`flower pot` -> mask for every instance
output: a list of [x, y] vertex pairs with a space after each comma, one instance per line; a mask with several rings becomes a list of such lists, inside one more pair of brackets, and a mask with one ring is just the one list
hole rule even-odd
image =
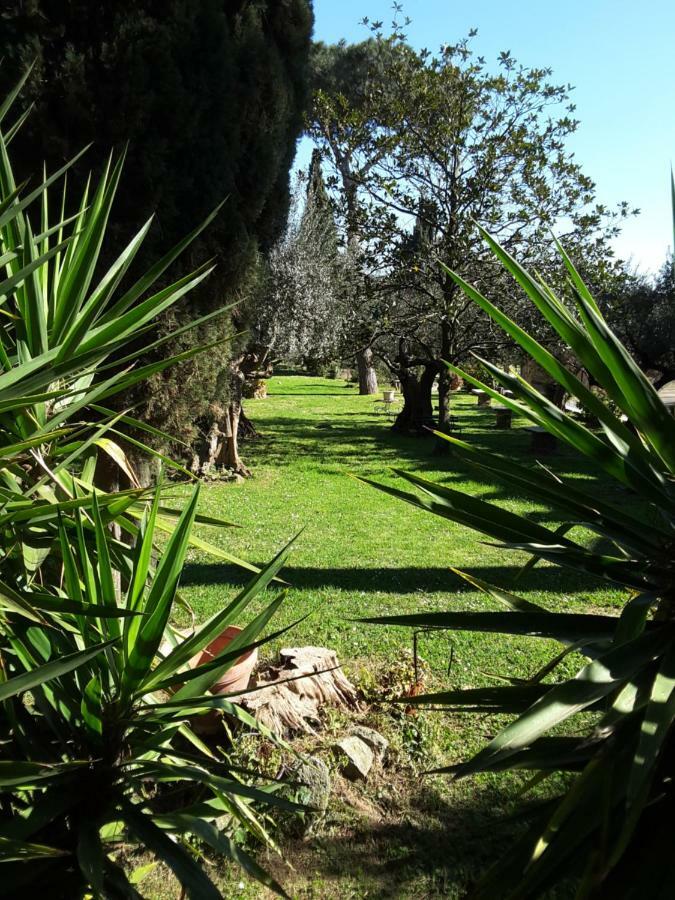
[[[257, 661], [257, 647], [238, 658], [232, 667], [210, 686], [209, 691], [213, 694], [226, 694], [244, 690], [248, 687], [253, 669]], [[242, 629], [237, 626], [230, 626], [225, 629], [209, 644], [199, 653], [190, 659], [189, 667], [193, 669], [212, 660], [225, 651], [228, 645], [241, 633]], [[213, 735], [221, 730], [221, 713], [217, 709], [192, 717], [191, 724], [195, 733], [202, 735]]]
[[[239, 657], [231, 668], [227, 671], [210, 687], [210, 691], [215, 694], [223, 694], [245, 690], [248, 687], [252, 671], [257, 661], [257, 648]], [[222, 632], [205, 648], [190, 661], [191, 668], [210, 662], [216, 657], [224, 652], [229, 644], [241, 633], [242, 629], [237, 626], [230, 626]]]
[[395, 398], [395, 390], [384, 390], [383, 393], [383, 401], [386, 403], [390, 403], [394, 402]]

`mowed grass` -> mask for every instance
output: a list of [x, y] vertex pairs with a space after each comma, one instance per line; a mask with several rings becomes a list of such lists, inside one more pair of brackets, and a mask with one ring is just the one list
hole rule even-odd
[[[380, 404], [341, 381], [297, 376], [271, 378], [267, 399], [247, 401], [246, 409], [262, 437], [243, 446], [243, 453], [255, 476], [239, 484], [214, 481], [202, 487], [200, 511], [238, 523], [236, 529], [199, 528], [199, 533], [228, 552], [262, 565], [299, 532], [283, 575], [289, 584], [281, 613], [273, 623], [273, 630], [301, 619], [291, 632], [265, 650], [269, 655], [280, 645], [323, 645], [336, 650], [348, 673], [358, 680], [366, 670], [371, 683], [411, 653], [412, 637], [410, 630], [359, 623], [359, 617], [449, 609], [503, 609], [451, 572], [453, 566], [556, 610], [585, 610], [616, 607], [625, 596], [608, 584], [541, 562], [514, 586], [514, 577], [528, 556], [491, 547], [481, 535], [383, 494], [353, 477], [360, 476], [407, 488], [392, 470], [400, 468], [487, 499], [546, 524], [559, 525], [552, 511], [482, 480], [451, 455], [434, 455], [435, 441], [394, 435]], [[334, 893], [325, 886], [297, 888], [296, 896], [422, 896], [459, 890], [484, 864], [474, 850], [485, 838], [466, 844], [464, 822], [489, 815], [500, 803], [497, 793], [510, 782], [502, 776], [485, 776], [482, 781], [451, 784], [444, 778], [429, 779], [419, 790], [419, 815], [412, 827], [397, 832], [360, 827], [348, 837], [338, 829], [333, 858], [325, 845], [307, 854], [312, 871], [330, 870]], [[419, 652], [426, 662], [429, 685], [463, 687], [495, 683], [495, 675], [526, 676], [535, 672], [560, 649], [552, 641], [480, 634], [436, 632], [419, 636]], [[193, 550], [182, 580], [182, 593], [200, 621], [220, 609], [247, 578], [242, 571]], [[453, 411], [461, 427], [461, 436], [474, 445], [535, 466], [525, 422], [515, 421], [512, 431], [495, 431], [492, 411], [478, 409], [471, 394], [453, 395]], [[480, 716], [437, 716], [433, 726], [435, 762], [455, 763], [476, 751], [494, 731], [495, 722]], [[582, 465], [568, 450], [561, 448], [544, 462], [558, 474], [623, 503], [622, 493]], [[393, 859], [414, 860], [400, 866], [391, 892], [372, 871]], [[436, 865], [447, 870], [440, 887], [434, 879]], [[419, 852], [426, 860], [423, 875], [415, 861]], [[368, 860], [358, 861], [365, 847], [373, 847]], [[447, 865], [459, 873], [448, 881]], [[451, 854], [445, 837], [457, 844]]]
[[[409, 631], [356, 623], [359, 617], [430, 610], [492, 608], [490, 601], [473, 591], [451, 570], [453, 566], [501, 587], [514, 588], [514, 577], [528, 556], [495, 548], [478, 533], [387, 496], [353, 477], [358, 476], [412, 490], [392, 469], [399, 468], [495, 502], [547, 525], [560, 524], [550, 510], [508, 492], [501, 485], [482, 482], [450, 455], [434, 455], [435, 440], [399, 436], [390, 431], [391, 422], [372, 397], [359, 397], [354, 387], [341, 381], [298, 376], [272, 377], [267, 399], [247, 401], [247, 411], [262, 436], [243, 445], [243, 453], [255, 476], [243, 483], [211, 482], [202, 487], [200, 511], [237, 523], [238, 529], [201, 528], [198, 533], [227, 551], [259, 565], [267, 561], [292, 538], [298, 535], [283, 575], [290, 585], [279, 626], [307, 616], [283, 642], [324, 644], [336, 649], [343, 660], [392, 655], [412, 645]], [[555, 609], [614, 606], [622, 596], [608, 584], [541, 562], [517, 583], [517, 593]], [[454, 395], [453, 408], [461, 427], [461, 437], [477, 446], [523, 462], [537, 463], [529, 452], [530, 434], [516, 421], [512, 431], [495, 431], [493, 412], [477, 409], [472, 395]], [[193, 551], [182, 580], [182, 592], [201, 620], [216, 611], [246, 578], [245, 572]], [[502, 644], [494, 637], [454, 635], [455, 659], [467, 678], [496, 664], [523, 675], [548, 649], [537, 652], [535, 641]], [[563, 448], [544, 462], [557, 473], [607, 495], [608, 488]], [[442, 665], [448, 640], [426, 644], [423, 654]]]

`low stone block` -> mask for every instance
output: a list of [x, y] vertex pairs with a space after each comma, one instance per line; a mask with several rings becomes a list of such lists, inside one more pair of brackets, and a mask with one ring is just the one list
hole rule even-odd
[[319, 812], [325, 811], [327, 807], [331, 789], [331, 780], [328, 767], [324, 761], [318, 757], [308, 757], [296, 761], [290, 770], [290, 778], [302, 785], [301, 792], [301, 802], [313, 807]]
[[337, 742], [332, 748], [338, 757], [341, 771], [344, 776], [353, 781], [366, 779], [374, 761], [373, 751], [369, 745], [359, 737], [352, 735], [348, 735]]
[[351, 734], [359, 738], [371, 748], [376, 762], [380, 764], [382, 763], [386, 754], [389, 744], [388, 740], [381, 734], [377, 731], [368, 727], [359, 725], [352, 728]]

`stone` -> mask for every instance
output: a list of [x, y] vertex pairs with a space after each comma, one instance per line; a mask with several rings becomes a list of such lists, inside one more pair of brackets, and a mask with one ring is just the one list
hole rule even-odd
[[351, 734], [357, 737], [369, 746], [373, 753], [375, 761], [379, 764], [383, 763], [389, 744], [388, 740], [381, 734], [374, 729], [364, 726], [359, 725], [352, 728]]
[[331, 780], [328, 767], [323, 760], [315, 756], [310, 756], [294, 761], [289, 770], [289, 780], [297, 782], [301, 787], [301, 796], [297, 799], [303, 803], [314, 808], [317, 812], [323, 813], [327, 809], [331, 788]]
[[358, 736], [348, 735], [334, 744], [333, 749], [337, 754], [341, 771], [344, 776], [353, 781], [366, 779], [374, 762], [374, 755], [370, 746]]

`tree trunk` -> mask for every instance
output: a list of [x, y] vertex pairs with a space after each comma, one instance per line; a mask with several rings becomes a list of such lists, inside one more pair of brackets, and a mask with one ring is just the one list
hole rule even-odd
[[377, 393], [378, 389], [377, 377], [376, 372], [373, 366], [373, 355], [371, 348], [359, 351], [356, 355], [359, 379], [359, 395], [371, 395]]
[[431, 391], [437, 370], [435, 365], [429, 365], [424, 367], [420, 377], [411, 369], [400, 369], [399, 374], [404, 401], [404, 406], [395, 421], [392, 430], [405, 433], [413, 433], [424, 436], [429, 435], [429, 429], [433, 428], [434, 422], [432, 396]]
[[438, 398], [439, 403], [438, 416], [438, 423], [441, 429], [447, 427], [450, 417], [450, 405], [451, 373], [442, 362], [450, 359], [450, 331], [448, 321], [444, 320], [441, 326], [441, 352], [440, 356], [441, 362], [439, 369]]
[[259, 438], [260, 434], [253, 423], [248, 417], [243, 409], [243, 405], [240, 405], [240, 411], [238, 429], [238, 435], [239, 441], [248, 440], [253, 440]]
[[198, 448], [192, 463], [192, 470], [204, 476], [215, 467], [224, 467], [243, 477], [247, 477], [252, 474], [239, 456], [239, 440], [242, 430], [250, 435], [257, 434], [253, 425], [243, 413], [242, 402], [245, 374], [240, 359], [231, 363], [230, 392], [229, 400], [225, 408], [214, 404], [211, 409], [211, 421], [207, 433], [203, 432], [204, 436]]
[[239, 454], [238, 441], [238, 433], [241, 410], [241, 402], [233, 398], [228, 405], [224, 419], [220, 426], [223, 440], [218, 458], [218, 464], [233, 470], [235, 474], [246, 477], [252, 474], [243, 462]]
[[[441, 361], [439, 365], [438, 390], [438, 430], [448, 434], [450, 430], [450, 405], [451, 383], [451, 373], [442, 362], [451, 358], [450, 328], [446, 318], [441, 322]], [[450, 443], [437, 437], [433, 455], [444, 455], [450, 452]]]
[[239, 426], [242, 413], [242, 399], [245, 374], [237, 365], [232, 372], [230, 398], [223, 420], [219, 424], [220, 430], [223, 440], [217, 460], [218, 464], [233, 470], [235, 474], [248, 477], [252, 474], [240, 458], [239, 451]]

